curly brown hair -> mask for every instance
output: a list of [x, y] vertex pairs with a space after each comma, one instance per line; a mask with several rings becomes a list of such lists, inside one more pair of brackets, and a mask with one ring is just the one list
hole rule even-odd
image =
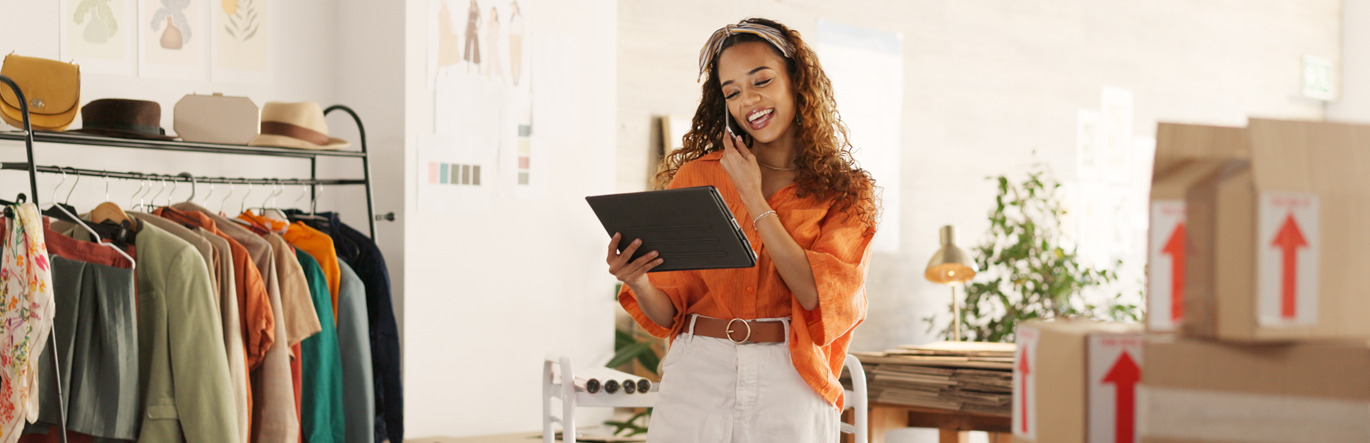
[[[795, 49], [793, 58], [786, 58], [787, 69], [796, 95], [796, 120], [800, 149], [794, 161], [796, 168], [795, 182], [801, 198], [812, 197], [819, 200], [834, 200], [834, 210], [845, 211], [855, 208], [855, 212], [866, 225], [869, 233], [874, 233], [879, 211], [875, 183], [869, 172], [859, 167], [852, 156], [846, 126], [842, 121], [836, 107], [831, 84], [814, 52], [801, 38], [799, 32], [774, 21], [761, 18], [749, 18], [742, 22], [764, 25], [780, 30]], [[717, 55], [708, 65], [709, 74], [702, 86], [702, 98], [693, 118], [690, 131], [683, 136], [683, 147], [670, 152], [659, 166], [655, 181], [657, 188], [666, 188], [683, 164], [722, 149], [725, 119], [723, 113], [725, 101], [718, 76]], [[735, 33], [727, 38], [722, 45], [723, 50], [738, 43], [765, 40], [753, 34]], [[738, 132], [749, 146], [753, 143], [749, 134]], [[768, 43], [769, 47], [779, 55], [780, 51]]]

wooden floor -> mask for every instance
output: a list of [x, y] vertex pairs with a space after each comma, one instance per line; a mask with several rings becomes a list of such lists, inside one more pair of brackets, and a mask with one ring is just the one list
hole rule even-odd
[[512, 434], [493, 435], [472, 437], [431, 437], [406, 439], [404, 443], [526, 443], [541, 442], [542, 433], [516, 433]]
[[[465, 437], [427, 437], [406, 439], [404, 443], [535, 443], [543, 441], [541, 432], [524, 432], [520, 433]], [[629, 440], [641, 441], [645, 436], [639, 436], [633, 439], [612, 440], [617, 441]], [[593, 432], [605, 431], [601, 429], [592, 429], [592, 433], [583, 435], [600, 435]], [[582, 441], [606, 441], [592, 438], [582, 438]]]

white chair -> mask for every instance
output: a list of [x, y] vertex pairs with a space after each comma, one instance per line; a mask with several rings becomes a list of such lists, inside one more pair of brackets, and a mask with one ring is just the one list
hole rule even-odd
[[854, 424], [841, 423], [841, 433], [853, 434], [854, 443], [868, 443], [868, 401], [866, 379], [862, 365], [856, 356], [847, 354], [843, 365], [851, 377], [852, 390], [844, 390], [844, 410], [853, 409]]
[[[553, 443], [555, 439], [555, 424], [560, 424], [564, 435], [578, 436], [574, 410], [579, 407], [653, 407], [657, 400], [659, 387], [654, 385], [649, 392], [630, 394], [621, 391], [615, 394], [590, 394], [574, 386], [575, 370], [567, 356], [549, 355], [545, 358], [542, 378], [543, 396], [543, 443]], [[609, 371], [615, 374], [617, 379], [629, 378], [633, 375], [606, 368], [598, 368], [600, 372]], [[551, 403], [554, 398], [561, 400], [561, 415], [556, 414]]]
[[[576, 407], [652, 407], [657, 399], [656, 386], [651, 393], [632, 395], [592, 395], [576, 390], [570, 380], [574, 380], [574, 370], [569, 359], [562, 356], [548, 356], [544, 362], [543, 381], [543, 442], [550, 443], [554, 441], [554, 424], [560, 424], [567, 435], [577, 435], [574, 416]], [[845, 369], [849, 372], [853, 389], [844, 391], [844, 409], [853, 409], [854, 423], [840, 423], [841, 433], [853, 434], [854, 443], [868, 443], [868, 400], [865, 373], [859, 360], [853, 355], [847, 354], [844, 363]], [[560, 416], [555, 413], [551, 401], [554, 397], [560, 399], [562, 408]]]

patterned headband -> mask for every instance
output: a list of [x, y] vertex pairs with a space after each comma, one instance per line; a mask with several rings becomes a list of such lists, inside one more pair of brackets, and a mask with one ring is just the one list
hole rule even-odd
[[765, 25], [747, 22], [742, 22], [735, 25], [730, 24], [715, 31], [700, 52], [699, 59], [699, 76], [703, 76], [713, 60], [721, 51], [723, 43], [727, 38], [739, 33], [747, 33], [761, 37], [779, 50], [785, 58], [790, 59], [795, 51], [792, 45], [779, 30]]

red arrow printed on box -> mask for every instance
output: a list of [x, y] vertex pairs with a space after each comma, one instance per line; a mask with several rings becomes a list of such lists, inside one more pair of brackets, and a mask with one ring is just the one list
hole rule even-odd
[[1297, 249], [1302, 248], [1307, 248], [1308, 244], [1292, 213], [1290, 213], [1278, 231], [1271, 246], [1281, 249], [1283, 259], [1281, 305], [1281, 318], [1291, 319], [1296, 316], [1297, 284]]
[[1030, 373], [1030, 367], [1027, 344], [1023, 343], [1021, 350], [1021, 354], [1018, 366], [1021, 376], [1020, 387], [1021, 397], [1022, 433], [1028, 434], [1028, 422], [1029, 416], [1028, 401], [1027, 378]]
[[1183, 307], [1185, 276], [1186, 229], [1184, 222], [1179, 222], [1162, 249], [1162, 254], [1170, 254], [1172, 261], [1172, 271], [1171, 314], [1171, 321], [1177, 321], [1183, 316]]
[[1135, 386], [1140, 379], [1141, 373], [1140, 369], [1127, 352], [1123, 351], [1116, 362], [1104, 377], [1103, 382], [1114, 384], [1116, 394], [1115, 415], [1115, 443], [1133, 443], [1135, 439]]

